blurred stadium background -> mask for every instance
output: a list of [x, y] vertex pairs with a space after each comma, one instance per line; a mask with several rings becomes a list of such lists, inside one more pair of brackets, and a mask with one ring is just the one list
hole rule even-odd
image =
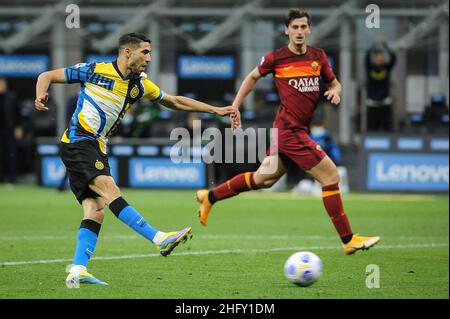
[[[38, 113], [33, 107], [36, 76], [43, 71], [83, 62], [115, 59], [118, 36], [126, 32], [141, 31], [152, 39], [153, 60], [148, 71], [150, 78], [167, 92], [192, 97], [220, 105], [229, 104], [245, 75], [258, 64], [264, 54], [287, 43], [283, 30], [283, 18], [288, 8], [302, 5], [312, 16], [312, 35], [309, 42], [326, 50], [334, 70], [344, 88], [341, 106], [336, 108], [323, 101], [318, 110], [320, 119], [338, 145], [350, 190], [393, 192], [448, 192], [448, 1], [436, 0], [393, 1], [319, 0], [310, 1], [266, 0], [241, 1], [165, 0], [148, 1], [136, 0], [1, 1], [0, 6], [0, 78], [7, 78], [7, 91], [16, 94], [17, 104], [14, 127], [21, 127], [13, 140], [17, 151], [2, 148], [4, 183], [28, 183], [57, 188], [64, 176], [64, 169], [58, 157], [58, 137], [66, 127], [78, 85], [54, 85], [51, 90], [51, 108], [49, 113]], [[146, 168], [155, 165], [154, 158], [167, 158], [173, 141], [168, 140], [174, 127], [192, 128], [192, 119], [202, 119], [202, 127], [228, 128], [228, 121], [205, 115], [190, 115], [170, 111], [143, 101], [136, 104], [123, 122], [123, 126], [111, 142], [111, 167], [121, 186], [160, 188], [198, 188], [219, 183], [241, 171], [257, 168], [257, 164], [201, 164], [185, 168], [191, 173], [186, 180], [166, 177], [177, 173], [166, 166], [158, 168], [169, 171], [156, 177], [143, 174]], [[393, 112], [389, 127], [371, 131], [368, 126], [366, 53], [374, 44], [378, 46], [383, 38], [397, 58], [391, 73], [390, 86]], [[271, 127], [278, 104], [278, 97], [270, 76], [258, 83], [257, 90], [247, 98], [243, 107], [244, 127]], [[373, 2], [380, 8], [380, 27], [368, 28], [366, 21], [372, 12], [366, 10]], [[286, 190], [294, 188], [302, 177], [302, 172], [294, 172], [273, 189]], [[6, 172], [18, 172], [9, 181]], [[1, 125], [7, 127], [8, 118], [4, 117]], [[142, 172], [132, 171], [136, 166], [143, 167]], [[3, 147], [8, 141], [2, 138]]]

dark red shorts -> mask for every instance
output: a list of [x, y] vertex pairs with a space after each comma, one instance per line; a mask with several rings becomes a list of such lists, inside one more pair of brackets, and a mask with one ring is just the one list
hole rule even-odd
[[272, 130], [272, 143], [266, 155], [279, 155], [284, 164], [288, 167], [293, 164], [294, 164], [301, 168], [302, 170], [307, 171], [319, 164], [326, 155], [326, 154], [322, 149], [309, 135], [306, 130], [296, 129], [278, 129], [278, 134], [274, 134], [276, 130]]

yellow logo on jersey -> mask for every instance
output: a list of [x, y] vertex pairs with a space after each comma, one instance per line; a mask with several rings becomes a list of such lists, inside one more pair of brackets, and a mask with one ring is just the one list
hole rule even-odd
[[314, 71], [317, 71], [319, 67], [319, 63], [317, 61], [313, 61], [311, 64], [311, 68], [312, 67]]
[[387, 76], [387, 70], [385, 69], [383, 69], [379, 71], [372, 70], [369, 74], [372, 79], [380, 81], [385, 79]]
[[139, 89], [137, 85], [136, 85], [131, 89], [130, 93], [130, 97], [132, 98], [136, 98], [139, 94]]
[[103, 170], [104, 169], [104, 165], [101, 161], [97, 160], [96, 160], [95, 164], [95, 168], [99, 170]]
[[320, 145], [318, 143], [316, 146], [316, 150], [321, 151], [322, 149]]

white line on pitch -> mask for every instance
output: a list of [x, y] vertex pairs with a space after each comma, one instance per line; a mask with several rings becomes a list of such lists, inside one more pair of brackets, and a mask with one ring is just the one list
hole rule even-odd
[[[196, 235], [197, 238], [214, 239], [222, 240], [225, 239], [269, 239], [267, 240], [275, 239], [291, 239], [295, 238], [304, 239], [334, 239], [337, 237], [335, 236], [303, 235], [247, 235], [235, 234], [215, 235], [211, 235], [206, 234], [202, 235]], [[54, 236], [52, 235], [45, 235], [41, 236], [0, 236], [0, 241], [38, 240], [76, 240], [76, 235], [71, 236], [67, 235]], [[124, 240], [142, 239], [142, 237], [137, 235], [106, 235], [104, 236], [100, 236], [100, 238], [107, 240], [123, 239]]]
[[[198, 251], [192, 251], [176, 253], [176, 256], [206, 255], [223, 254], [229, 254], [236, 253], [234, 254], [247, 253], [260, 253], [282, 251], [311, 250], [323, 250], [340, 249], [336, 246], [298, 246], [296, 247], [286, 247], [263, 249], [240, 249], [220, 250]], [[433, 243], [429, 244], [389, 245], [381, 245], [376, 247], [376, 249], [397, 249], [420, 248], [431, 248], [448, 247], [448, 243]], [[19, 261], [13, 262], [0, 262], [0, 266], [11, 266], [37, 264], [45, 264], [67, 262], [73, 261], [70, 259], [51, 259], [49, 260]], [[111, 260], [130, 259], [156, 257], [160, 256], [159, 252], [152, 254], [141, 254], [117, 256], [94, 257], [90, 260]]]
[[[315, 240], [336, 239], [336, 236], [302, 235], [252, 235], [230, 234], [217, 235], [211, 234], [197, 234], [195, 238], [200, 238], [216, 240], [239, 240], [246, 239], [250, 240], [255, 239], [279, 240], [292, 239], [313, 239]], [[31, 240], [76, 240], [76, 234], [72, 235], [74, 236], [64, 235], [23, 236], [0, 236], [0, 241], [8, 241]], [[142, 239], [142, 237], [137, 235], [105, 235], [99, 237], [103, 240], [127, 240]], [[414, 239], [448, 239], [450, 238], [444, 235], [442, 236], [395, 236], [395, 239], [405, 239], [409, 240]]]

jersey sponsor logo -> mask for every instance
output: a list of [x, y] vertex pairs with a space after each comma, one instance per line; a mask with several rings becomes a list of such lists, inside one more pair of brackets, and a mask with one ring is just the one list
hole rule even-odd
[[101, 161], [97, 160], [96, 160], [95, 164], [95, 168], [99, 170], [103, 170], [104, 169], [104, 165]]
[[310, 78], [306, 78], [290, 79], [288, 83], [288, 84], [296, 89], [300, 92], [304, 93], [307, 92], [319, 92], [320, 89], [319, 84], [319, 77], [308, 77]]
[[135, 98], [139, 95], [139, 89], [137, 85], [136, 85], [131, 89], [130, 93], [130, 97], [134, 99]]

